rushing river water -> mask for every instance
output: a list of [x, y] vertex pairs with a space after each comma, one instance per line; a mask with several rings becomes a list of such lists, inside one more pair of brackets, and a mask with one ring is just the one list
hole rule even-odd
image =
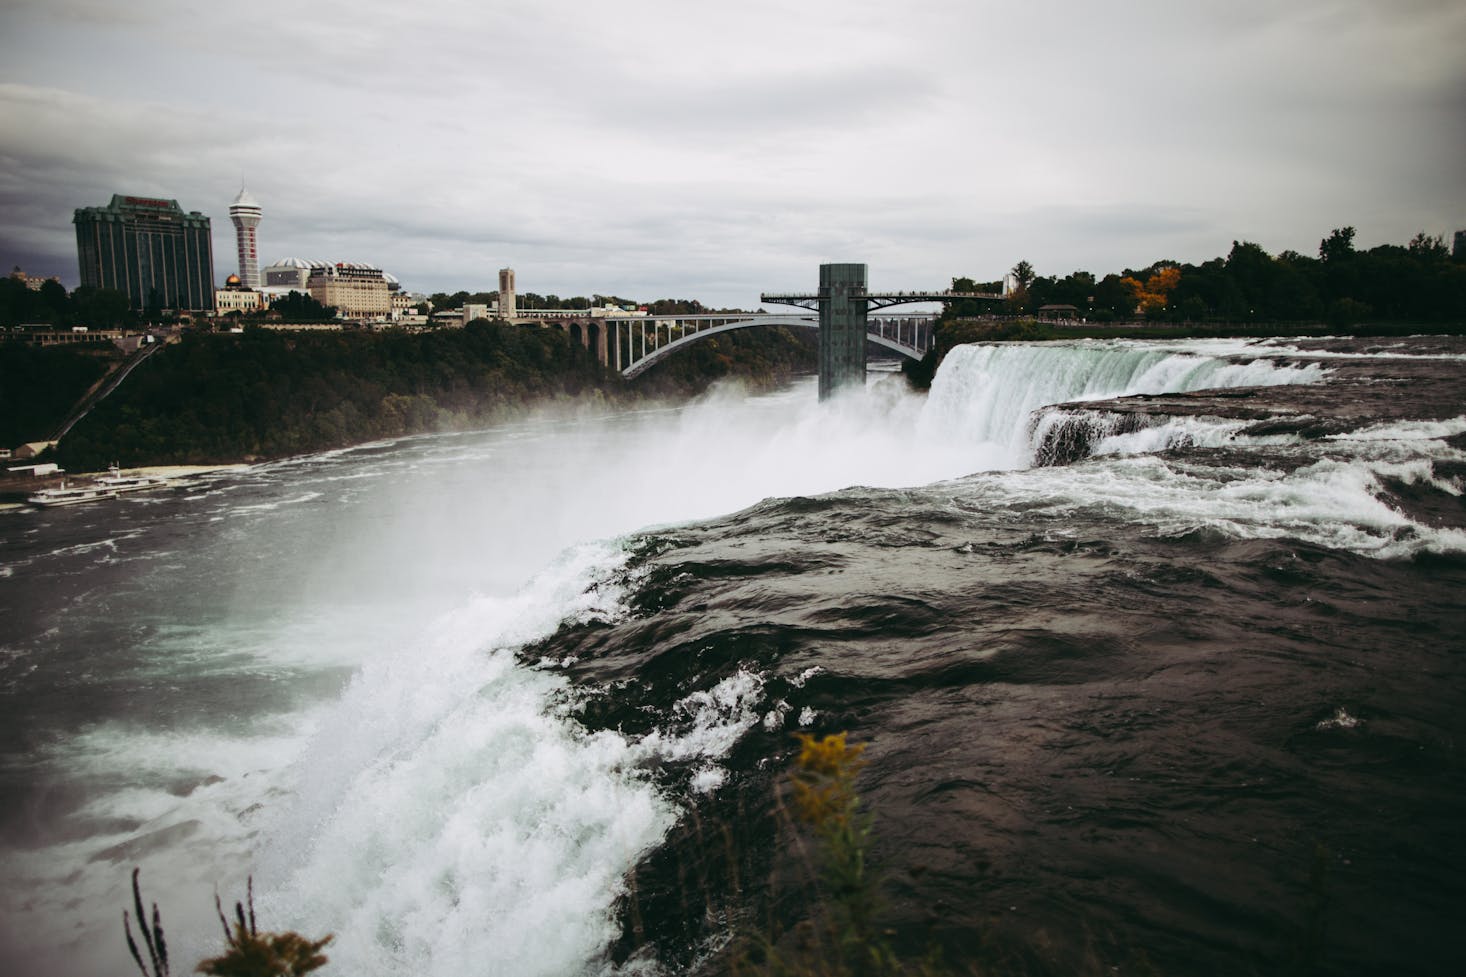
[[[696, 970], [741, 922], [799, 915], [777, 878], [792, 857], [772, 798], [796, 730], [847, 731], [871, 745], [860, 788], [873, 809], [891, 926], [904, 947], [935, 941], [958, 961], [980, 940], [1013, 948], [1031, 969], [1147, 959], [1169, 974], [1277, 973], [1306, 951], [1322, 972], [1438, 973], [1458, 965], [1455, 929], [1466, 895], [1466, 736], [1463, 346], [1424, 339], [1388, 346], [1120, 342], [959, 348], [923, 398], [883, 376], [860, 395], [820, 406], [811, 380], [769, 397], [721, 392], [689, 407], [578, 419], [545, 417], [480, 433], [424, 437], [218, 473], [191, 488], [80, 508], [0, 515], [0, 958], [32, 977], [126, 973], [120, 918], [133, 866], [162, 910], [178, 971], [219, 948], [212, 893], [235, 899], [252, 873], [263, 925], [336, 935], [327, 974], [558, 975]], [[1132, 415], [1116, 398], [1214, 389], [1232, 394]], [[736, 843], [719, 855], [706, 837], [715, 823]], [[1237, 407], [1256, 385], [1271, 390], [1265, 406]]]

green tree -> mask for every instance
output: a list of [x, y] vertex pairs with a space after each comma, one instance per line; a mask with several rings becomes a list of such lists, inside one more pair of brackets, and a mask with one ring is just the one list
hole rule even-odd
[[125, 294], [117, 289], [82, 286], [73, 291], [71, 298], [74, 320], [80, 324], [101, 328], [116, 328], [132, 324], [135, 319]]
[[311, 295], [292, 289], [288, 294], [275, 301], [271, 306], [271, 310], [279, 313], [285, 322], [322, 322], [329, 321], [335, 317], [336, 310], [332, 307], [322, 304]]
[[1412, 256], [1425, 261], [1443, 261], [1449, 259], [1449, 252], [1443, 236], [1429, 236], [1423, 230], [1414, 236], [1409, 243], [1407, 249]]
[[49, 279], [42, 283], [39, 293], [41, 304], [47, 310], [49, 321], [58, 324], [63, 324], [69, 320], [72, 312], [71, 301], [64, 287], [57, 280]]
[[1320, 241], [1319, 252], [1320, 259], [1326, 262], [1336, 262], [1346, 259], [1355, 253], [1353, 243], [1356, 231], [1353, 226], [1333, 229], [1328, 237]]
[[1035, 276], [1035, 271], [1032, 265], [1026, 260], [1020, 260], [1010, 271], [1017, 284], [1018, 290], [1027, 290], [1034, 280]]

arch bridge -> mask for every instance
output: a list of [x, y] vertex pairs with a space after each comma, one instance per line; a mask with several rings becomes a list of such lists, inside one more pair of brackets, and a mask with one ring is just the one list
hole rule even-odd
[[[631, 379], [690, 344], [733, 330], [778, 326], [819, 330], [820, 326], [818, 315], [755, 313], [649, 316], [602, 316], [565, 315], [522, 317], [539, 325], [561, 329], [587, 349], [594, 351], [601, 364]], [[934, 315], [908, 315], [869, 318], [866, 338], [870, 342], [907, 358], [919, 360], [932, 348]]]
[[868, 341], [910, 359], [920, 360], [934, 345], [934, 315], [870, 316], [869, 312], [907, 304], [962, 300], [1003, 301], [1003, 295], [946, 291], [867, 292], [865, 264], [828, 264], [820, 266], [820, 289], [814, 293], [761, 294], [760, 301], [804, 308], [807, 313], [737, 313], [655, 316], [636, 314], [583, 315], [524, 310], [516, 320], [561, 328], [594, 353], [601, 364], [632, 378], [689, 344], [732, 330], [766, 326], [778, 326], [817, 329], [820, 343], [819, 390], [822, 401], [844, 387], [864, 385]]

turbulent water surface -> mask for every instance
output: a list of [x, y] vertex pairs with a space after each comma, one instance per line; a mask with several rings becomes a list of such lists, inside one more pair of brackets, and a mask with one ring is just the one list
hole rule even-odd
[[336, 933], [327, 974], [554, 975], [715, 970], [732, 934], [791, 926], [805, 911], [808, 867], [776, 799], [796, 731], [846, 731], [869, 746], [860, 788], [874, 815], [887, 923], [903, 950], [940, 946], [950, 961], [994, 953], [1036, 972], [1147, 962], [1166, 974], [1444, 972], [1457, 966], [1455, 927], [1466, 898], [1462, 584], [1466, 582], [1466, 346], [1423, 338], [1366, 343], [1076, 343], [958, 348], [923, 399], [881, 377], [861, 395], [819, 406], [810, 381], [770, 397], [721, 393], [691, 407], [588, 419], [543, 418], [482, 433], [419, 438], [221, 473], [190, 489], [73, 509], [0, 515], [0, 866], [0, 955], [34, 976], [125, 972], [120, 916], [133, 866], [163, 913], [178, 970], [218, 948], [213, 889], [233, 899], [252, 873], [264, 925]]

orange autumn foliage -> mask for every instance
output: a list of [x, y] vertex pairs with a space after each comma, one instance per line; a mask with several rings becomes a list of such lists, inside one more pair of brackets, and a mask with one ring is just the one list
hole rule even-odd
[[1136, 303], [1137, 311], [1146, 313], [1166, 307], [1169, 295], [1180, 282], [1181, 270], [1176, 267], [1163, 267], [1154, 272], [1143, 284], [1134, 277], [1126, 276], [1121, 281], [1124, 286], [1129, 289]]

